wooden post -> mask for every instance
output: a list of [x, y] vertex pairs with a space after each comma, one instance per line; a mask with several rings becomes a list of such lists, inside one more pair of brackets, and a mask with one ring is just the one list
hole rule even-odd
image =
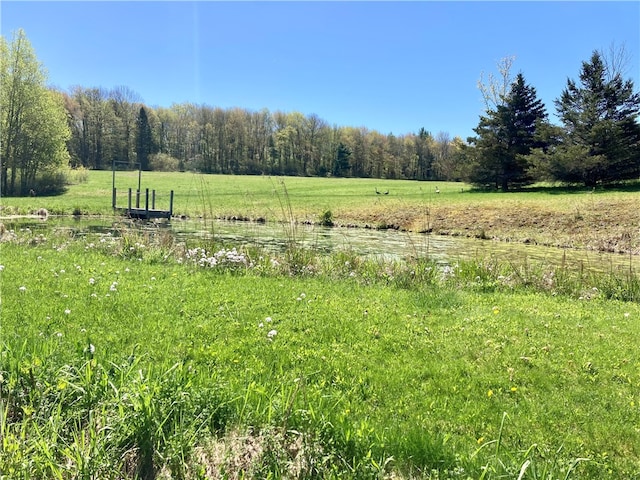
[[139, 209], [140, 207], [140, 192], [139, 188], [136, 192], [136, 209]]
[[113, 187], [112, 192], [112, 207], [115, 211], [116, 207], [116, 189], [117, 188]]
[[145, 197], [145, 209], [147, 220], [149, 217], [149, 213], [148, 215], [149, 209], [149, 190], [150, 189], [146, 188]]
[[132, 190], [130, 187], [128, 190], [128, 212], [130, 213], [132, 206]]
[[172, 215], [173, 209], [173, 204], [174, 192], [175, 191], [171, 190], [170, 195], [170, 200], [169, 215], [169, 219]]
[[155, 189], [153, 190], [152, 191], [152, 210], [155, 210], [155, 203], [156, 193]]

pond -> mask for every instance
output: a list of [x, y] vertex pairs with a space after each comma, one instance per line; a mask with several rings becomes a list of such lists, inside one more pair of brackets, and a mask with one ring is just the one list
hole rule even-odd
[[631, 268], [634, 272], [640, 272], [640, 257], [572, 249], [564, 249], [517, 243], [512, 243], [457, 237], [429, 235], [391, 230], [378, 230], [357, 228], [329, 227], [236, 221], [208, 220], [174, 220], [170, 222], [148, 223], [123, 219], [119, 217], [62, 217], [50, 216], [46, 219], [25, 218], [1, 220], [7, 229], [29, 228], [35, 231], [53, 228], [70, 230], [76, 235], [120, 235], [123, 230], [132, 228], [152, 235], [171, 233], [179, 240], [197, 239], [214, 240], [228, 248], [249, 245], [259, 246], [273, 252], [284, 251], [291, 243], [313, 249], [320, 253], [348, 250], [358, 255], [394, 260], [412, 256], [428, 257], [440, 263], [449, 264], [461, 259], [493, 258], [504, 262], [540, 264], [577, 270], [609, 272], [616, 271], [628, 273]]

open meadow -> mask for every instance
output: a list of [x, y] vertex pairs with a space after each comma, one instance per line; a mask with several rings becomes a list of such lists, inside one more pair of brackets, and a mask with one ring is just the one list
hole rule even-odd
[[[243, 478], [640, 479], [640, 362], [636, 352], [640, 339], [640, 280], [636, 272], [591, 274], [480, 259], [443, 265], [424, 257], [389, 262], [341, 252], [325, 255], [292, 244], [281, 254], [194, 240], [180, 242], [167, 234], [153, 235], [124, 229], [113, 234], [74, 234], [65, 228], [34, 232], [6, 219], [0, 229], [0, 479], [62, 478], [163, 479]], [[638, 194], [632, 191], [489, 194], [467, 192], [464, 185], [427, 183], [369, 180], [242, 177], [144, 173], [142, 185], [163, 192], [175, 190], [176, 215], [312, 221], [329, 209], [336, 223], [410, 226], [427, 220], [434, 232], [441, 212], [477, 210], [506, 212], [518, 205], [526, 212], [554, 212], [554, 218], [593, 218], [599, 205], [628, 205]], [[73, 185], [64, 196], [48, 198], [3, 199], [3, 213], [20, 214], [46, 207], [50, 213], [110, 214], [111, 173], [90, 172], [88, 182]], [[637, 249], [639, 223], [630, 208], [623, 239]], [[418, 211], [410, 224], [399, 224], [400, 212]], [[524, 225], [514, 236], [529, 232]]]

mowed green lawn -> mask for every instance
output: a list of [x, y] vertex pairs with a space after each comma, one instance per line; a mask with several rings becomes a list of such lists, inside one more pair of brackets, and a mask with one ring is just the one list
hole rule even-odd
[[[141, 176], [141, 189], [157, 190], [158, 207], [168, 207], [168, 194], [172, 189], [175, 193], [174, 208], [176, 214], [195, 216], [204, 214], [223, 215], [255, 215], [270, 219], [281, 219], [283, 203], [292, 206], [299, 215], [316, 215], [327, 209], [338, 211], [365, 208], [382, 201], [420, 203], [435, 196], [436, 185], [444, 195], [458, 193], [463, 186], [453, 183], [432, 183], [409, 181], [395, 181], [367, 179], [212, 175], [183, 172], [162, 173], [158, 172], [143, 172]], [[112, 173], [107, 171], [89, 171], [88, 182], [70, 186], [65, 194], [53, 197], [17, 198], [4, 199], [4, 205], [14, 205], [25, 211], [46, 207], [53, 213], [71, 213], [75, 207], [88, 214], [107, 214], [111, 212]], [[115, 180], [119, 206], [126, 206], [128, 188], [138, 189], [139, 172], [116, 172]], [[376, 189], [381, 193], [377, 196]]]
[[[0, 367], [3, 414], [0, 470], [11, 478], [84, 477], [116, 478], [163, 474], [168, 478], [201, 478], [210, 468], [259, 478], [295, 476], [295, 463], [306, 478], [373, 478], [394, 472], [401, 477], [449, 478], [525, 478], [637, 478], [640, 473], [640, 362], [635, 352], [640, 340], [640, 305], [607, 300], [587, 283], [580, 297], [538, 293], [465, 270], [420, 263], [412, 265], [366, 264], [345, 256], [322, 260], [306, 257], [310, 266], [297, 275], [279, 273], [277, 265], [287, 261], [254, 253], [242, 263], [220, 263], [214, 268], [197, 267], [177, 244], [153, 245], [147, 237], [75, 238], [22, 231], [1, 244], [2, 309]], [[242, 431], [243, 445], [230, 444], [229, 436]]]
[[[503, 204], [509, 207], [545, 206], [561, 212], [589, 208], [589, 202], [606, 199], [613, 201], [637, 198], [637, 192], [613, 190], [593, 192], [587, 189], [564, 190], [560, 189], [541, 189], [507, 193], [472, 191], [469, 185], [463, 183], [341, 178], [208, 175], [185, 172], [143, 172], [141, 176], [141, 189], [156, 190], [158, 207], [168, 207], [168, 195], [171, 190], [175, 191], [174, 209], [176, 214], [195, 216], [200, 214], [259, 216], [269, 219], [282, 219], [282, 205], [291, 206], [296, 214], [301, 217], [318, 215], [328, 209], [338, 216], [382, 208], [404, 206], [411, 209], [466, 204], [477, 206]], [[87, 182], [70, 185], [65, 194], [51, 197], [3, 198], [3, 207], [16, 207], [23, 213], [43, 207], [54, 213], [71, 214], [76, 207], [86, 214], [111, 214], [112, 173], [108, 171], [89, 171]], [[118, 192], [118, 206], [126, 206], [127, 188], [138, 189], [139, 172], [116, 172], [115, 181]]]

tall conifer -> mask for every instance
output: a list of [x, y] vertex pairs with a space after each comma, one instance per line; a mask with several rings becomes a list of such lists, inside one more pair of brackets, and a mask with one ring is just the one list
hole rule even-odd
[[468, 180], [477, 185], [485, 185], [489, 184], [506, 191], [512, 186], [519, 186], [532, 183], [527, 156], [533, 148], [540, 146], [536, 136], [537, 125], [546, 119], [545, 107], [537, 97], [535, 88], [526, 84], [524, 77], [520, 72], [512, 84], [509, 92], [500, 104], [486, 112], [486, 116], [481, 116], [479, 124], [474, 130], [478, 136], [468, 139], [474, 146], [474, 159], [468, 174]]

